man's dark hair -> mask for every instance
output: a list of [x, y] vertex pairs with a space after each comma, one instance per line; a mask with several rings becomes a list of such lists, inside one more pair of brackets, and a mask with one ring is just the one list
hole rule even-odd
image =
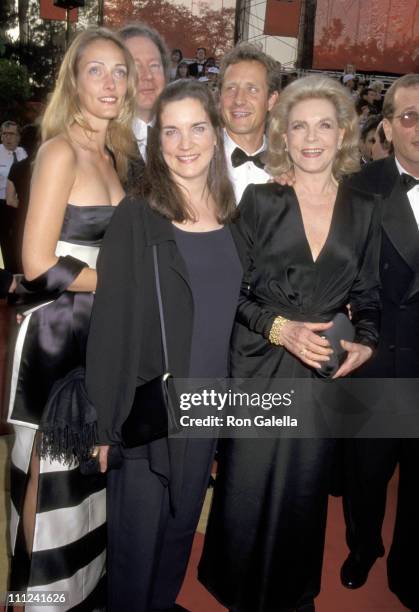
[[155, 44], [159, 50], [160, 54], [166, 82], [169, 80], [170, 66], [170, 61], [169, 52], [165, 42], [159, 33], [153, 28], [145, 23], [139, 22], [126, 25], [118, 31], [119, 36], [125, 41], [132, 38], [140, 37], [147, 38]]

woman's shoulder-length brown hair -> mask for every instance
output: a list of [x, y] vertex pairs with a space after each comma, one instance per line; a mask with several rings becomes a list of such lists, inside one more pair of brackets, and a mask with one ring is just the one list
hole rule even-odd
[[224, 150], [224, 141], [221, 120], [211, 93], [205, 85], [196, 81], [186, 79], [182, 79], [169, 84], [160, 95], [155, 105], [155, 122], [148, 139], [146, 167], [143, 178], [138, 184], [137, 195], [146, 196], [151, 207], [170, 220], [180, 222], [188, 220], [196, 221], [196, 216], [187, 201], [184, 192], [173, 177], [162, 155], [160, 139], [161, 133], [161, 116], [166, 105], [172, 102], [193, 99], [201, 103], [215, 132], [216, 144], [209, 168], [207, 182], [207, 188], [215, 202], [217, 219], [219, 223], [226, 223], [234, 218], [236, 210], [235, 200], [233, 188], [229, 179]]
[[353, 100], [348, 89], [332, 78], [321, 75], [310, 75], [296, 80], [286, 87], [281, 93], [277, 103], [270, 113], [270, 120], [268, 136], [267, 171], [276, 177], [288, 171], [293, 168], [293, 163], [286, 149], [284, 135], [287, 130], [289, 114], [291, 110], [298, 102], [309, 99], [326, 99], [332, 103], [336, 111], [338, 126], [345, 130], [343, 140], [332, 167], [333, 176], [338, 180], [345, 175], [358, 171], [360, 167], [359, 136], [359, 124]]

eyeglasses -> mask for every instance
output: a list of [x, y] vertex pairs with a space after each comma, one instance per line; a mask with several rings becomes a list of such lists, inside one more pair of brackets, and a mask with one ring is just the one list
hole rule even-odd
[[398, 115], [394, 117], [400, 119], [400, 122], [402, 126], [406, 128], [410, 128], [416, 126], [419, 122], [419, 113], [415, 111], [411, 110], [412, 111], [407, 111]]

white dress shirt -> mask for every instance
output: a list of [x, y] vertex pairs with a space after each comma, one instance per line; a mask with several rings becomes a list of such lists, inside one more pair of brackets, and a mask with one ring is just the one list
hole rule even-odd
[[[409, 200], [411, 207], [417, 223], [419, 228], [419, 185], [416, 185], [407, 192], [407, 196]], [[395, 160], [397, 168], [400, 174], [405, 173], [412, 174], [406, 170], [405, 170], [396, 157]], [[419, 177], [414, 176], [414, 178], [419, 180]]]
[[153, 121], [147, 123], [138, 117], [136, 117], [133, 122], [132, 129], [137, 142], [138, 147], [141, 155], [144, 161], [146, 161], [146, 153], [148, 133], [148, 127], [151, 127], [153, 125]]
[[[237, 204], [240, 202], [243, 192], [249, 184], [262, 184], [267, 182], [273, 177], [264, 170], [258, 167], [252, 162], [246, 162], [239, 166], [234, 168], [231, 161], [231, 155], [236, 147], [245, 150], [236, 144], [224, 128], [224, 142], [227, 165], [230, 179], [233, 185]], [[264, 137], [262, 147], [250, 155], [255, 155], [265, 150], [266, 148], [266, 138]]]
[[0, 144], [0, 199], [5, 200], [6, 198], [6, 190], [7, 180], [9, 173], [11, 167], [14, 161], [14, 153], [16, 154], [16, 160], [21, 161], [27, 157], [25, 150], [21, 147], [17, 147], [14, 152], [7, 149], [3, 144]]

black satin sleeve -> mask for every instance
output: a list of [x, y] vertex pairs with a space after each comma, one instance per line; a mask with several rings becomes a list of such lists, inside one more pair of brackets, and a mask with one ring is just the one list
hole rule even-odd
[[380, 284], [379, 275], [379, 262], [381, 246], [381, 200], [377, 195], [369, 229], [363, 256], [358, 274], [351, 288], [350, 295], [350, 301], [352, 316], [352, 322], [355, 327], [355, 342], [374, 348], [378, 345], [381, 316]]
[[254, 239], [258, 222], [256, 201], [254, 190], [254, 185], [249, 185], [246, 189], [243, 195], [238, 209], [239, 217], [237, 222], [237, 227], [245, 245], [246, 245], [247, 253], [244, 265], [244, 272], [239, 299], [238, 307], [236, 315], [236, 320], [252, 331], [263, 335], [267, 337], [271, 328], [273, 321], [279, 313], [275, 314], [259, 305], [252, 297], [251, 279], [254, 268], [254, 258], [253, 253], [254, 243]]
[[16, 290], [14, 303], [17, 305], [27, 305], [36, 303], [51, 299], [55, 299], [65, 291], [66, 291], [80, 273], [88, 264], [67, 254], [67, 256], [59, 257], [56, 264], [31, 281], [24, 279], [20, 282]]

